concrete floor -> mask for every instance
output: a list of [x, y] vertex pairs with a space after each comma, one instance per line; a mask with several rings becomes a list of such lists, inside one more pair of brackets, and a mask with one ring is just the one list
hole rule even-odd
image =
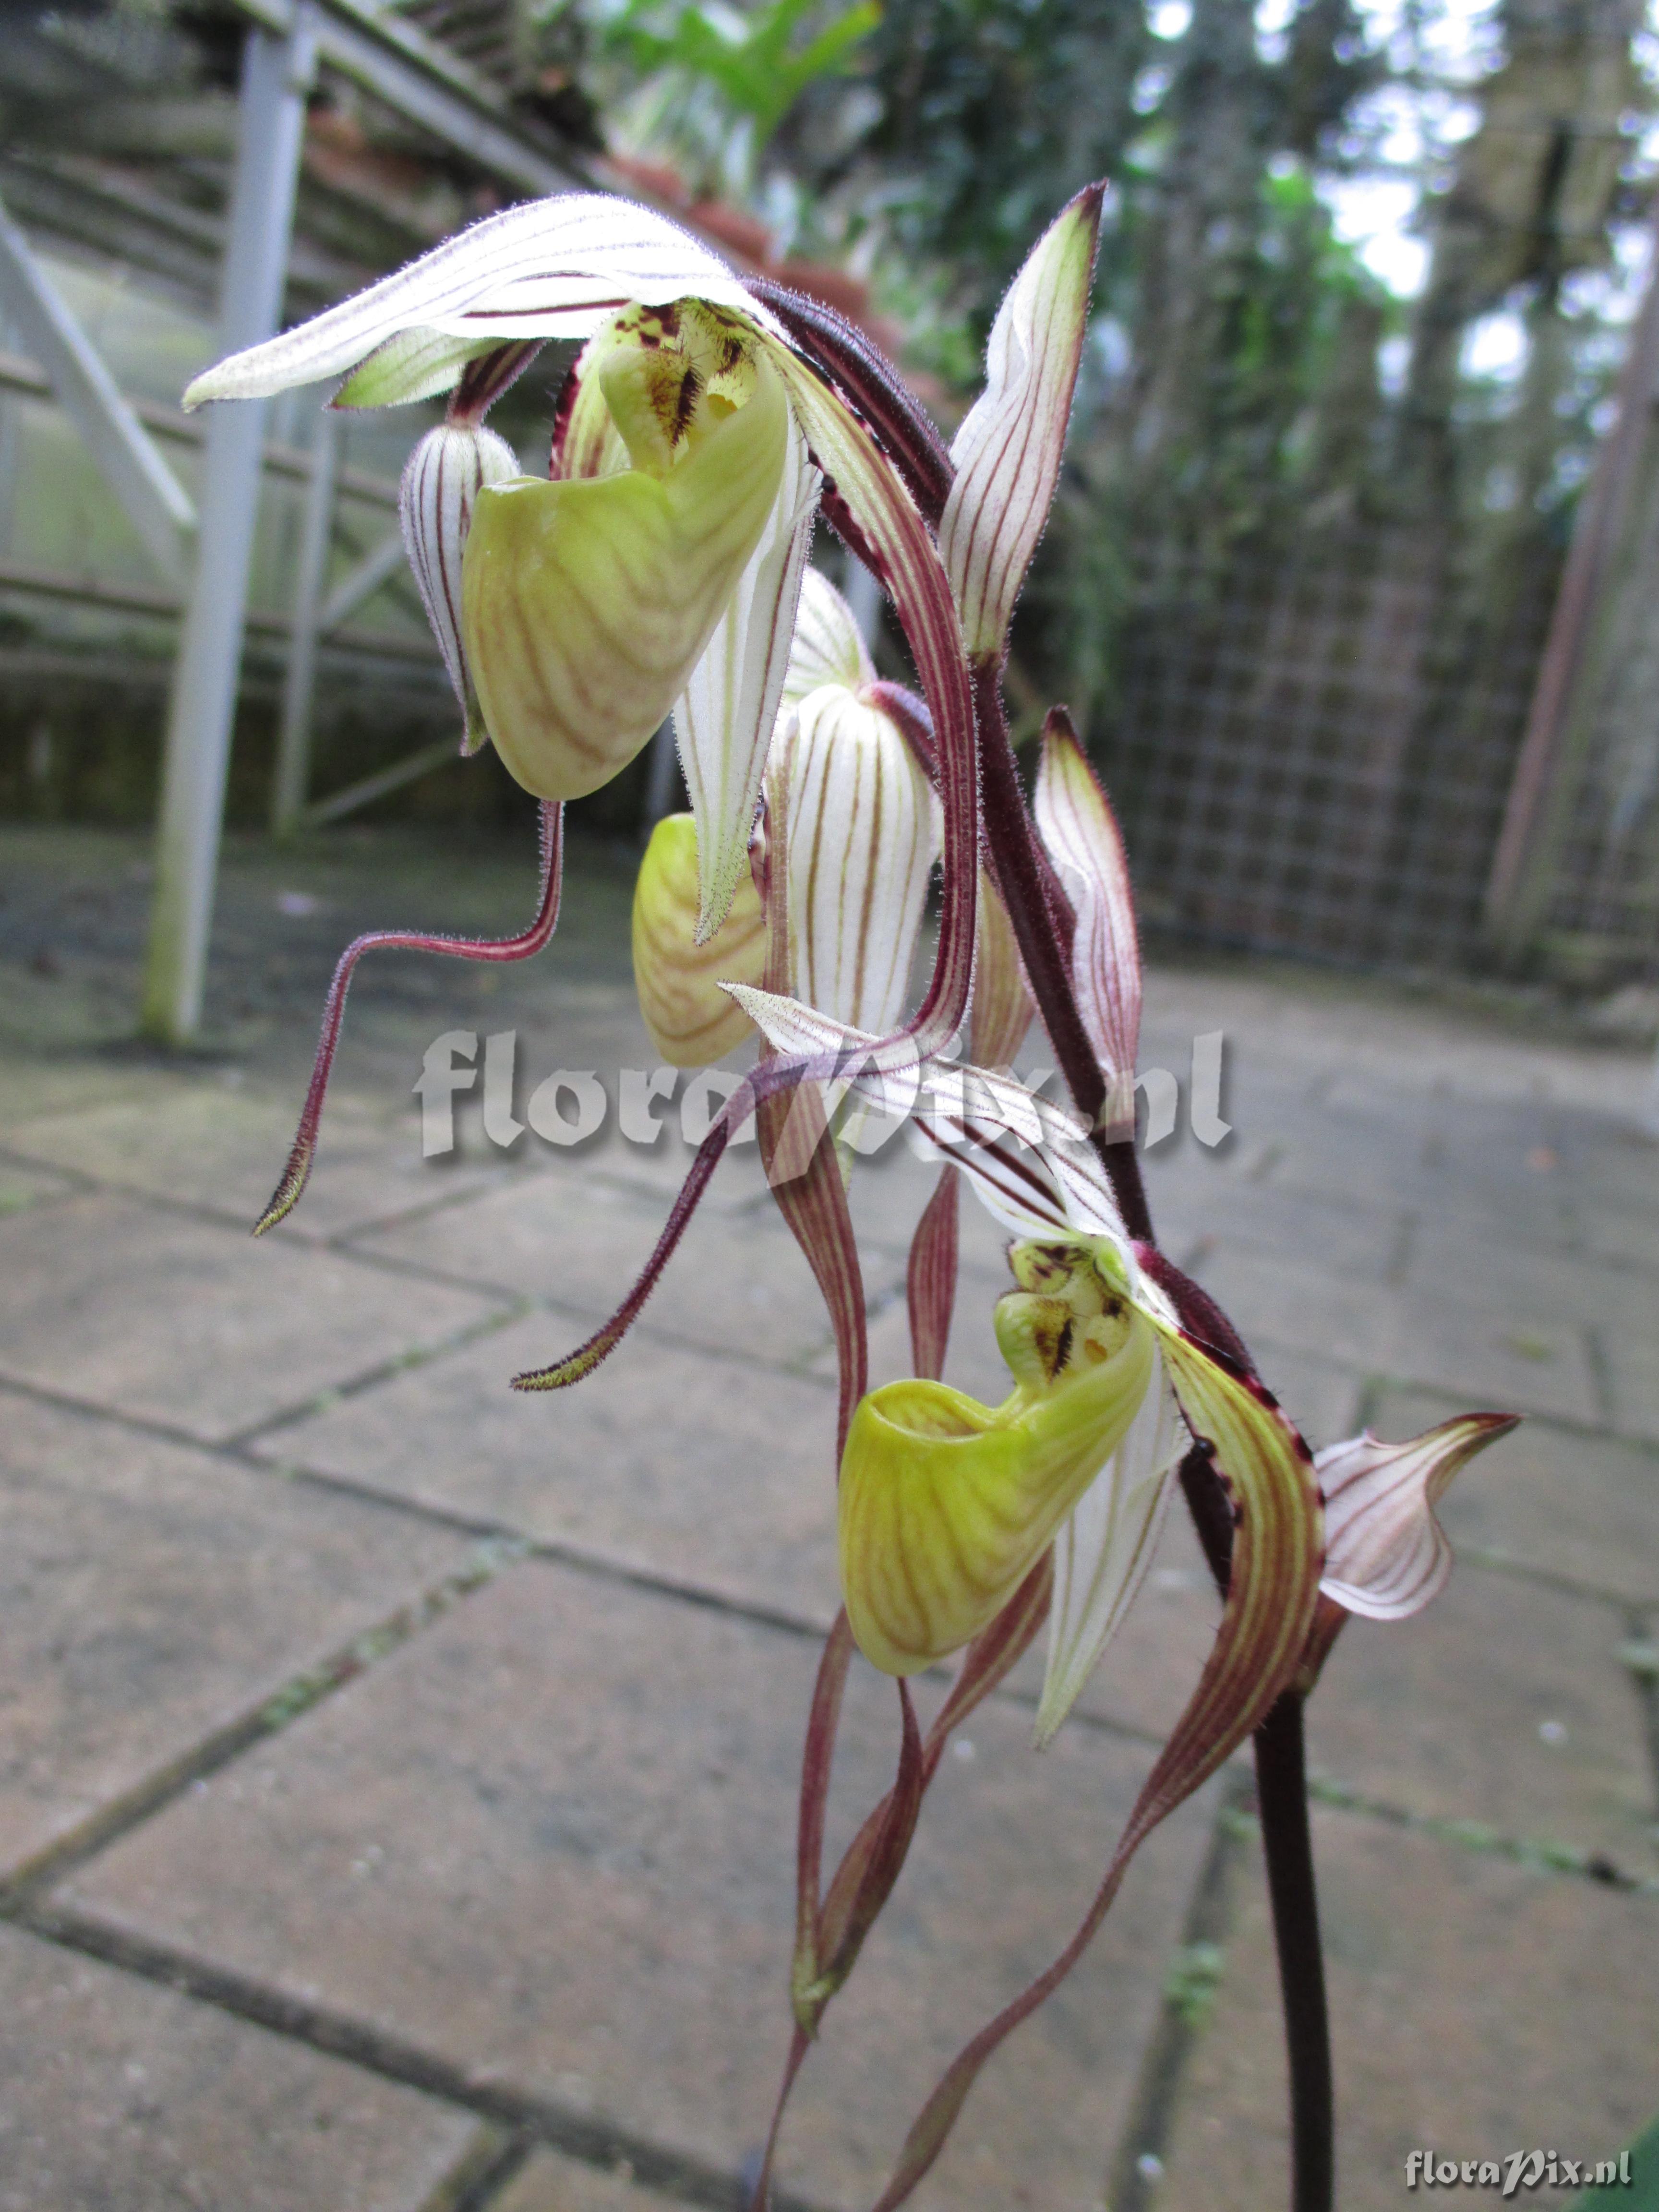
[[[283, 1158], [333, 953], [371, 923], [511, 931], [533, 902], [532, 858], [362, 830], [283, 858], [252, 845], [228, 857], [206, 1054], [164, 1060], [127, 1044], [146, 892], [143, 844], [112, 834], [0, 832], [0, 2212], [461, 2212], [722, 2205], [763, 2130], [785, 2039], [796, 1770], [819, 1632], [833, 1613], [833, 1358], [815, 1290], [747, 1155], [731, 1159], [635, 1334], [597, 1377], [559, 1399], [514, 1397], [507, 1377], [571, 1347], [627, 1285], [687, 1158], [683, 1143], [492, 1146], [465, 1099], [454, 1156], [422, 1161], [411, 1083], [441, 1031], [517, 1032], [520, 1104], [552, 1072], [650, 1066], [628, 978], [626, 870], [602, 850], [577, 851], [560, 937], [538, 963], [504, 971], [389, 955], [361, 971], [313, 1186], [294, 1219], [258, 1246], [245, 1233]], [[1658, 2107], [1659, 1149], [1633, 1133], [1644, 1060], [1533, 1035], [1484, 1006], [1237, 964], [1153, 974], [1142, 1059], [1185, 1077], [1194, 1034], [1226, 1032], [1230, 1139], [1207, 1152], [1183, 1128], [1146, 1162], [1162, 1241], [1224, 1301], [1316, 1444], [1369, 1424], [1395, 1437], [1466, 1406], [1512, 1407], [1528, 1421], [1462, 1477], [1443, 1514], [1461, 1561], [1449, 1592], [1415, 1622], [1347, 1632], [1310, 1712], [1348, 2212], [1399, 2203], [1407, 2157], [1610, 2156]], [[1285, 2201], [1282, 2057], [1246, 1766], [1217, 1781], [1148, 1844], [1085, 1966], [990, 2067], [919, 2204], [936, 2212], [1256, 2212]], [[977, 1714], [931, 1796], [912, 1864], [802, 2078], [782, 2169], [797, 2205], [861, 2212], [941, 2065], [1069, 1931], [1206, 1649], [1213, 1614], [1192, 1540], [1176, 1521], [1135, 1613], [1053, 1752], [1030, 1753], [1030, 1671]], [[855, 1178], [878, 1380], [901, 1370], [905, 1247], [932, 1177], [896, 1143]], [[1000, 1396], [988, 1310], [1005, 1278], [992, 1224], [969, 1209], [952, 1379]], [[890, 1776], [891, 1693], [865, 1673], [850, 1696], [830, 1848]]]

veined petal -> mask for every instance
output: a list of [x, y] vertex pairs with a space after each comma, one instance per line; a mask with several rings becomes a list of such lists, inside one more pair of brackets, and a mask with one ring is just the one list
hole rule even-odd
[[1236, 1517], [1231, 1577], [1217, 1642], [1188, 1707], [1146, 1785], [1143, 1803], [1157, 1798], [1160, 1782], [1186, 1796], [1220, 1765], [1257, 1725], [1299, 1669], [1316, 1605], [1323, 1560], [1323, 1516], [1310, 1455], [1300, 1436], [1264, 1389], [1231, 1372], [1166, 1317], [1167, 1304], [1143, 1278], [1139, 1303], [1158, 1331], [1183, 1418], [1194, 1437], [1209, 1445], [1214, 1464], [1228, 1490]]
[[998, 313], [988, 345], [986, 388], [957, 434], [951, 452], [956, 472], [940, 525], [939, 546], [962, 611], [963, 632], [970, 653], [997, 653], [1006, 640], [1015, 603], [1048, 513], [1058, 477], [1085, 332], [1104, 187], [1095, 184], [1075, 196], [1032, 250]]
[[778, 323], [710, 249], [651, 209], [612, 196], [573, 193], [529, 203], [486, 218], [374, 285], [294, 330], [221, 362], [192, 381], [184, 398], [188, 409], [211, 400], [264, 397], [352, 369], [374, 356], [380, 383], [372, 398], [353, 392], [349, 404], [384, 404], [446, 390], [459, 378], [468, 359], [508, 338], [588, 337], [617, 310], [631, 302], [656, 307], [688, 296], [743, 311], [758, 329], [777, 333]]
[[966, 1015], [972, 979], [980, 821], [975, 724], [971, 681], [951, 588], [931, 533], [894, 469], [843, 401], [781, 340], [771, 350], [815, 459], [830, 477], [896, 609], [927, 696], [937, 742], [943, 829], [944, 898], [933, 975], [921, 1006], [901, 1035], [884, 1041], [879, 1056], [892, 1065], [939, 1050], [954, 1036]]
[[935, 851], [932, 793], [907, 743], [890, 719], [840, 684], [827, 684], [800, 701], [787, 799], [789, 915], [796, 994], [804, 1002], [848, 1028], [878, 1038], [896, 1029], [902, 1018]]
[[1028, 1032], [1035, 1011], [1007, 910], [994, 884], [981, 871], [979, 894], [975, 966], [969, 1037], [971, 1056], [975, 1063], [1000, 1069], [1010, 1066]]
[[1170, 1476], [1190, 1442], [1159, 1353], [1144, 1400], [1127, 1433], [1055, 1535], [1054, 1591], [1050, 1613], [1047, 1667], [1034, 1735], [1040, 1747], [1050, 1741], [1083, 1689], [1128, 1609], [1155, 1550], [1172, 1490]]
[[483, 742], [483, 732], [462, 641], [462, 558], [481, 488], [519, 476], [518, 458], [501, 438], [484, 428], [447, 424], [428, 432], [415, 448], [404, 471], [399, 490], [399, 522], [408, 558], [465, 720], [464, 750], [470, 752]]
[[696, 934], [701, 944], [720, 928], [748, 871], [748, 848], [769, 748], [783, 690], [796, 611], [822, 478], [809, 459], [805, 440], [792, 416], [788, 419], [784, 464], [772, 513], [731, 599], [673, 711], [679, 753], [696, 823], [701, 888]]
[[[843, 1024], [793, 997], [734, 984], [731, 990], [777, 1052], [805, 1059], [839, 1061], [847, 1085], [879, 1112], [902, 1116], [910, 1111], [925, 1085], [927, 1096], [916, 1112], [916, 1121], [944, 1156], [956, 1158], [975, 1180], [969, 1148], [1006, 1134], [1042, 1151], [1042, 1167], [1033, 1167], [1032, 1179], [1042, 1182], [1059, 1221], [1070, 1224], [1052, 1163], [1056, 1152], [1082, 1141], [1085, 1132], [1066, 1110], [998, 1070], [927, 1059], [884, 1064], [878, 1050], [880, 1038]], [[1086, 1233], [1122, 1236], [1122, 1229], [1103, 1173]], [[1093, 1191], [1085, 1168], [1078, 1180]]]
[[1121, 1345], [1092, 1369], [1038, 1395], [1020, 1389], [996, 1412], [940, 1382], [915, 1379], [890, 1384], [864, 1398], [854, 1415], [842, 1463], [839, 1518], [843, 1593], [854, 1636], [872, 1663], [890, 1674], [909, 1674], [962, 1646], [994, 1618], [1039, 1559], [1059, 1523], [1122, 1437], [1143, 1399], [1152, 1371], [1154, 1337], [1142, 1317], [1124, 1307]]
[[854, 617], [844, 598], [819, 570], [809, 568], [804, 573], [782, 696], [785, 705], [796, 706], [810, 693], [832, 683], [854, 691], [876, 680], [877, 672]]
[[1383, 1444], [1368, 1431], [1319, 1452], [1314, 1463], [1325, 1500], [1327, 1555], [1321, 1591], [1350, 1613], [1376, 1620], [1401, 1620], [1423, 1608], [1443, 1588], [1452, 1568], [1452, 1551], [1433, 1510], [1455, 1475], [1473, 1456], [1516, 1425], [1516, 1416], [1478, 1413], [1447, 1421], [1405, 1443]]
[[767, 951], [766, 921], [748, 872], [737, 885], [726, 922], [710, 940], [700, 943], [694, 936], [698, 911], [698, 835], [691, 815], [665, 817], [654, 828], [636, 880], [632, 917], [633, 963], [641, 1011], [653, 1045], [665, 1062], [678, 1067], [705, 1066], [740, 1044], [753, 1025], [721, 985], [722, 980], [762, 975]]
[[463, 568], [464, 629], [469, 666], [491, 738], [515, 780], [540, 797], [573, 799], [600, 787], [626, 765], [653, 733], [702, 654], [772, 515], [788, 443], [788, 411], [778, 379], [762, 358], [751, 398], [708, 433], [700, 446], [661, 477], [637, 469], [594, 480], [517, 480], [480, 494]]
[[[1034, 810], [1037, 827], [1073, 906], [1077, 921], [1072, 954], [1073, 979], [1081, 1019], [1108, 1079], [1132, 1079], [1136, 1066], [1142, 990], [1139, 947], [1127, 858], [1115, 817], [1067, 718], [1057, 709], [1046, 722]], [[1132, 1093], [1127, 1109], [1133, 1121]]]

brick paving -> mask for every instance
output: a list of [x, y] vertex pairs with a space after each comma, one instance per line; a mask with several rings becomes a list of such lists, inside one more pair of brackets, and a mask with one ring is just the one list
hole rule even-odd
[[[441, 1030], [518, 1032], [521, 1097], [553, 1070], [649, 1066], [627, 975], [627, 873], [617, 855], [578, 848], [560, 938], [535, 967], [494, 972], [396, 955], [362, 971], [313, 1186], [295, 1218], [258, 1246], [245, 1233], [280, 1167], [332, 952], [373, 922], [508, 931], [532, 896], [528, 858], [363, 830], [298, 853], [229, 854], [205, 1054], [167, 1060], [126, 1044], [145, 893], [143, 847], [113, 834], [0, 832], [0, 2211], [647, 2212], [731, 2203], [763, 2126], [786, 2029], [796, 1765], [817, 1634], [833, 1613], [833, 1358], [815, 1291], [746, 1154], [732, 1158], [633, 1340], [568, 1397], [515, 1398], [507, 1378], [579, 1341], [647, 1251], [687, 1154], [672, 1125], [657, 1146], [492, 1146], [464, 1097], [455, 1156], [423, 1161], [410, 1084]], [[1512, 1004], [1213, 965], [1154, 970], [1142, 1060], [1185, 1077], [1194, 1034], [1226, 1031], [1230, 1139], [1209, 1152], [1183, 1130], [1146, 1161], [1163, 1241], [1224, 1299], [1316, 1443], [1369, 1423], [1402, 1436], [1464, 1404], [1510, 1405], [1528, 1422], [1461, 1478], [1443, 1511], [1461, 1561], [1449, 1593], [1415, 1623], [1347, 1632], [1309, 1717], [1338, 2064], [1344, 2206], [1398, 2203], [1407, 2154], [1608, 2155], [1659, 2107], [1659, 1150], [1633, 1133], [1647, 1069]], [[1146, 1846], [1086, 1966], [991, 2067], [919, 2204], [933, 2212], [1253, 2212], [1283, 2201], [1283, 2064], [1246, 1765], [1239, 1762]], [[1204, 1653], [1215, 1613], [1192, 1540], [1175, 1516], [1139, 1607], [1054, 1752], [1029, 1752], [1033, 1664], [976, 1717], [931, 1798], [913, 1863], [803, 2078], [782, 2174], [797, 2207], [861, 2212], [938, 2067], [1063, 1938]], [[932, 1177], [897, 1143], [855, 1177], [878, 1380], [904, 1359], [903, 1255]], [[969, 1209], [951, 1379], [1000, 1395], [988, 1309], [1004, 1279], [995, 1230]], [[891, 1693], [854, 1673], [831, 1846], [891, 1771]]]

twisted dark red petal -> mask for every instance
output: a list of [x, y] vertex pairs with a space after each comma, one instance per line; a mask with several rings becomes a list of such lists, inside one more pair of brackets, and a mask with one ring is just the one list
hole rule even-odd
[[562, 884], [562, 807], [561, 803], [543, 802], [540, 810], [541, 887], [538, 912], [529, 929], [515, 938], [498, 940], [468, 939], [433, 933], [391, 931], [371, 932], [356, 939], [341, 957], [330, 985], [313, 1073], [294, 1143], [281, 1180], [252, 1233], [260, 1236], [285, 1218], [302, 1195], [314, 1159], [320, 1118], [339, 1037], [348, 990], [357, 961], [372, 949], [410, 949], [483, 962], [510, 962], [524, 959], [543, 950], [554, 933], [558, 916]]

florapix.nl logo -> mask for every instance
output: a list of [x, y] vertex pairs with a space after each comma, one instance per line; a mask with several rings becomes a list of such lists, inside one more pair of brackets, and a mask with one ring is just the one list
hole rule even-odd
[[[720, 1066], [687, 1072], [663, 1065], [652, 1069], [557, 1069], [535, 1083], [522, 1085], [518, 1034], [511, 1030], [481, 1037], [475, 1030], [451, 1030], [428, 1046], [414, 1089], [422, 1103], [422, 1154], [434, 1159], [455, 1152], [457, 1100], [478, 1096], [484, 1138], [499, 1150], [511, 1150], [527, 1132], [546, 1145], [565, 1150], [591, 1142], [613, 1126], [623, 1142], [648, 1149], [672, 1127], [689, 1148], [700, 1145], [742, 1080], [742, 1072]], [[1183, 1085], [1172, 1071], [1154, 1066], [1115, 1087], [1102, 1118], [1116, 1135], [1134, 1129], [1139, 1147], [1148, 1152], [1176, 1135], [1181, 1120]], [[1225, 1054], [1224, 1033], [1217, 1030], [1193, 1037], [1185, 1096], [1187, 1125], [1200, 1145], [1214, 1149], [1232, 1133], [1222, 1113]], [[921, 1079], [916, 1100], [957, 1110], [971, 1103], [972, 1073], [940, 1055]], [[871, 1111], [849, 1126], [847, 1142], [861, 1156], [874, 1157], [905, 1131], [911, 1115]], [[1028, 1088], [1051, 1097], [1058, 1090], [1055, 1070], [1038, 1066], [1019, 1075]], [[752, 1115], [732, 1138], [735, 1145], [753, 1140]], [[908, 1140], [927, 1158], [933, 1155], [914, 1132]]]

